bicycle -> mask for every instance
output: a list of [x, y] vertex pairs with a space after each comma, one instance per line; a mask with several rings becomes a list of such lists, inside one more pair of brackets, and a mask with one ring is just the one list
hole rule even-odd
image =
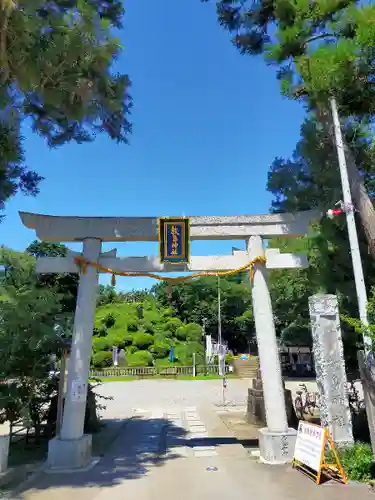
[[319, 395], [316, 393], [310, 393], [307, 388], [306, 384], [299, 384], [302, 390], [296, 391], [297, 395], [294, 402], [295, 410], [296, 415], [298, 419], [303, 420], [305, 414], [309, 414], [313, 417], [315, 413], [315, 409], [318, 405]]
[[347, 388], [347, 392], [349, 405], [350, 407], [353, 411], [358, 412], [365, 409], [365, 405], [364, 400], [360, 399], [360, 397], [359, 392], [355, 386], [355, 381], [353, 380], [351, 381], [350, 381]]

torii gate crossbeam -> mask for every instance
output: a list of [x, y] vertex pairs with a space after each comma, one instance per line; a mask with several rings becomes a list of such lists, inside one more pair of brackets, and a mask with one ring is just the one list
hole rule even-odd
[[267, 428], [260, 429], [259, 442], [262, 461], [273, 464], [289, 462], [292, 458], [296, 431], [288, 428], [283, 387], [270, 294], [267, 283], [266, 269], [307, 267], [306, 256], [280, 253], [277, 249], [265, 249], [262, 237], [301, 236], [307, 234], [311, 221], [318, 215], [313, 212], [304, 212], [297, 214], [271, 214], [252, 216], [214, 217], [190, 217], [192, 239], [225, 239], [229, 240], [242, 239], [246, 241], [246, 251], [234, 251], [232, 255], [212, 257], [192, 256], [188, 266], [162, 265], [157, 257], [116, 257], [116, 250], [101, 254], [101, 246], [103, 241], [157, 241], [157, 218], [116, 217], [55, 217], [21, 212], [20, 216], [25, 226], [36, 231], [38, 237], [46, 241], [69, 242], [83, 242], [83, 254], [70, 252], [67, 257], [42, 258], [37, 260], [37, 272], [42, 273], [80, 272], [67, 391], [61, 434], [49, 442], [48, 465], [54, 469], [74, 469], [81, 470], [87, 468], [91, 460], [91, 436], [83, 435], [89, 368], [92, 349], [92, 341], [98, 281], [98, 271], [90, 264], [83, 274], [73, 259], [79, 254], [89, 261], [122, 272], [166, 272], [217, 271], [237, 268], [260, 256], [268, 258], [266, 266], [259, 263], [255, 264], [252, 282], [252, 297], [266, 412]]

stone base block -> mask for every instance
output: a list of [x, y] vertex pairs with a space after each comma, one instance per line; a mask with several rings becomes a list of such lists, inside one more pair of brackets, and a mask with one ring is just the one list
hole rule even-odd
[[9, 452], [10, 438], [9, 434], [7, 435], [0, 435], [0, 473], [2, 473], [6, 471], [8, 467], [8, 458]]
[[260, 461], [267, 464], [276, 465], [288, 463], [292, 462], [297, 434], [296, 429], [289, 428], [287, 432], [283, 433], [270, 431], [268, 428], [263, 428], [259, 430], [259, 439]]
[[92, 461], [91, 453], [92, 449], [92, 435], [83, 435], [80, 439], [74, 440], [63, 440], [58, 437], [56, 437], [49, 441], [48, 450], [47, 469], [52, 470], [80, 470], [87, 469], [90, 465]]

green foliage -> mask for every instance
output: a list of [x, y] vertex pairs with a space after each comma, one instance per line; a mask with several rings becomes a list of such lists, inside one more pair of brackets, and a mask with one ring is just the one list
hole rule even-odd
[[176, 335], [177, 339], [185, 341], [186, 339], [187, 341], [187, 330], [185, 325], [178, 327], [176, 331]]
[[150, 352], [158, 359], [162, 359], [167, 357], [171, 347], [168, 342], [161, 342], [159, 341], [150, 347]]
[[34, 422], [39, 422], [43, 405], [48, 402], [54, 389], [50, 387], [48, 375], [51, 365], [51, 353], [58, 353], [61, 343], [55, 329], [57, 323], [57, 316], [61, 309], [61, 297], [55, 288], [41, 287], [35, 273], [35, 259], [26, 253], [15, 252], [2, 247], [0, 251], [0, 262], [4, 263], [8, 269], [5, 280], [0, 284], [0, 308], [1, 312], [0, 333], [0, 380], [16, 380], [10, 384], [0, 384], [0, 410], [8, 420], [16, 420], [24, 416]]
[[170, 318], [165, 325], [165, 330], [167, 330], [171, 332], [173, 334], [175, 334], [179, 327], [180, 328], [182, 324], [182, 321], [178, 318]]
[[2, 11], [0, 26], [2, 37], [0, 59], [1, 73], [0, 86], [2, 118], [0, 125], [0, 145], [2, 153], [0, 160], [1, 182], [0, 208], [4, 207], [4, 202], [20, 189], [30, 194], [37, 194], [40, 177], [24, 165], [24, 142], [21, 132], [24, 120], [31, 122], [32, 130], [45, 138], [49, 146], [58, 146], [70, 141], [80, 143], [94, 139], [98, 133], [103, 132], [116, 141], [127, 141], [130, 125], [127, 119], [130, 104], [128, 90], [130, 83], [127, 75], [112, 72], [113, 61], [118, 57], [121, 47], [120, 40], [114, 37], [112, 29], [120, 27], [123, 10], [120, 2], [113, 0], [106, 2], [91, 0], [83, 3], [75, 0], [46, 2], [20, 0], [19, 2], [8, 2]]
[[358, 3], [354, 0], [317, 0], [312, 4], [303, 0], [299, 1], [285, 0], [281, 2], [272, 2], [264, 0], [255, 3], [250, 0], [220, 0], [217, 4], [219, 23], [233, 35], [233, 42], [243, 54], [255, 55], [263, 54], [266, 61], [279, 67], [278, 78], [281, 82], [282, 93], [294, 98], [308, 98], [312, 104], [326, 104], [328, 96], [335, 95], [341, 105], [341, 109], [349, 116], [373, 116], [375, 109], [375, 89], [371, 83], [374, 78], [374, 67], [373, 62], [375, 42], [375, 32], [374, 27], [375, 5]]
[[138, 328], [138, 323], [136, 319], [130, 319], [127, 324], [127, 328], [129, 332], [137, 332]]
[[93, 354], [92, 359], [92, 363], [95, 368], [101, 368], [108, 367], [112, 365], [112, 353], [109, 351], [98, 351]]
[[[42, 287], [48, 287], [56, 289], [61, 296], [61, 312], [65, 314], [69, 313], [73, 314], [75, 312], [75, 308], [79, 276], [75, 273], [70, 273], [66, 274], [44, 274], [38, 276], [38, 284]], [[33, 241], [26, 250], [26, 252], [36, 258], [43, 257], [53, 257], [57, 256], [66, 257], [68, 249], [65, 245], [40, 241]]]
[[195, 359], [197, 364], [204, 364], [205, 361], [204, 356], [204, 348], [202, 343], [196, 342], [188, 342], [190, 343], [180, 344], [176, 346], [175, 354], [178, 361], [183, 365], [191, 365], [193, 361], [193, 354], [195, 354]]
[[114, 314], [110, 313], [102, 320], [103, 325], [108, 329], [114, 326], [116, 322], [116, 318], [115, 318]]
[[153, 344], [154, 338], [152, 335], [145, 333], [136, 333], [133, 338], [133, 345], [135, 345], [138, 349], [143, 350], [147, 349], [148, 348]]
[[143, 321], [142, 327], [146, 333], [153, 334], [155, 329], [153, 323], [148, 321]]
[[[344, 470], [348, 476], [350, 480], [356, 481], [367, 482], [373, 478], [373, 456], [371, 446], [366, 443], [357, 443], [351, 446], [343, 447], [338, 448], [339, 457]], [[333, 458], [332, 453], [330, 453], [328, 459]]]
[[145, 350], [140, 350], [130, 354], [127, 358], [128, 366], [141, 367], [143, 367], [152, 366], [153, 362], [153, 357], [151, 353]]
[[95, 337], [97, 338], [93, 338], [93, 349], [94, 353], [98, 353], [100, 351], [104, 351], [110, 348], [110, 343], [107, 337]]
[[199, 325], [194, 323], [190, 323], [179, 327], [176, 331], [176, 335], [178, 339], [182, 340], [186, 340], [190, 342], [197, 342], [201, 341], [202, 337], [202, 327]]
[[[218, 294], [218, 280], [214, 277], [203, 277], [173, 287], [172, 296], [169, 297], [167, 286], [164, 282], [153, 287], [152, 291], [157, 301], [165, 308], [173, 307], [176, 317], [185, 323], [191, 323], [202, 325], [204, 319], [206, 324], [206, 332], [216, 336], [218, 329], [217, 319], [218, 304], [217, 300]], [[228, 343], [229, 347], [244, 351], [248, 348], [248, 343], [255, 331], [254, 324], [250, 321], [241, 325], [235, 319], [252, 309], [250, 289], [247, 282], [249, 274], [246, 274], [220, 280], [221, 292], [221, 309], [223, 337]], [[181, 326], [174, 322], [176, 330]], [[179, 330], [179, 335], [184, 335], [183, 330]], [[202, 331], [201, 329], [199, 340], [201, 340]]]
[[136, 346], [132, 345], [130, 345], [127, 349], [127, 353], [132, 354], [138, 350]]

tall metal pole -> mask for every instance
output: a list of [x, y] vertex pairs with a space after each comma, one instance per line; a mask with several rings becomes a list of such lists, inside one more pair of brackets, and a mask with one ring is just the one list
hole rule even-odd
[[[347, 224], [354, 276], [359, 312], [359, 317], [364, 328], [362, 333], [363, 337], [364, 349], [367, 355], [371, 350], [372, 340], [367, 334], [368, 319], [367, 312], [367, 295], [363, 272], [362, 262], [360, 253], [357, 230], [355, 221], [354, 210], [350, 209], [345, 211]], [[348, 176], [344, 145], [340, 123], [337, 107], [336, 100], [332, 97], [330, 101], [333, 120], [336, 143], [339, 165], [342, 187], [344, 204], [348, 207], [352, 207], [352, 198]]]
[[222, 343], [222, 339], [221, 322], [221, 299], [220, 280], [220, 276], [218, 276], [218, 337], [219, 349]]
[[218, 345], [218, 365], [219, 375], [222, 376], [224, 375], [222, 368], [221, 355], [222, 357], [222, 339], [221, 318], [221, 292], [220, 281], [220, 277], [218, 274]]

